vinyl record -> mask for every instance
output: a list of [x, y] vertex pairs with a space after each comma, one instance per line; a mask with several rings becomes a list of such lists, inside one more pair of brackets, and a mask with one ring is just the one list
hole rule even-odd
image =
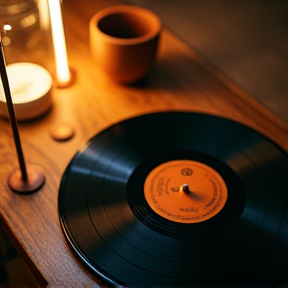
[[224, 287], [243, 287], [271, 285], [286, 277], [288, 269], [288, 193], [288, 158], [285, 151], [273, 142], [259, 133], [239, 123], [215, 116], [186, 112], [161, 112], [132, 118], [109, 127], [92, 138], [74, 157], [64, 173], [59, 190], [59, 211], [62, 228], [71, 246], [89, 268], [111, 283], [133, 287], [155, 286]]

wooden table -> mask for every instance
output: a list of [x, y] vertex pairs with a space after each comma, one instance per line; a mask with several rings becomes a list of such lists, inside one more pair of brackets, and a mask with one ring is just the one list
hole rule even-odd
[[[268, 136], [284, 148], [288, 150], [288, 126], [244, 92], [229, 79], [223, 75], [167, 30], [163, 31], [157, 60], [148, 78], [141, 85], [125, 86], [110, 82], [92, 62], [89, 49], [88, 24], [92, 15], [105, 6], [115, 4], [113, 1], [69, 0], [64, 3], [63, 9], [70, 66], [76, 71], [76, 80], [70, 87], [63, 89], [53, 87], [53, 108], [44, 116], [33, 121], [19, 123], [19, 129], [26, 161], [38, 165], [46, 176], [46, 182], [42, 189], [34, 194], [22, 196], [11, 191], [7, 184], [7, 177], [18, 165], [9, 122], [4, 119], [0, 119], [0, 212], [1, 220], [10, 236], [34, 275], [40, 286], [63, 287], [92, 287], [101, 282], [87, 270], [77, 258], [69, 247], [60, 227], [57, 202], [59, 184], [63, 173], [70, 160], [86, 140], [109, 125], [133, 116], [155, 111], [172, 110], [184, 110], [210, 113], [226, 117], [244, 123]], [[58, 142], [52, 139], [49, 129], [60, 123], [70, 123], [75, 129], [75, 135], [70, 141]]]

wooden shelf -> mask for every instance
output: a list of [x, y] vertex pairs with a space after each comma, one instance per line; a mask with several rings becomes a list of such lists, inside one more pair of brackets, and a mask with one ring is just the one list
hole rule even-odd
[[[287, 125], [253, 99], [209, 64], [175, 36], [165, 29], [163, 31], [157, 60], [151, 72], [145, 80], [137, 85], [123, 86], [109, 81], [92, 61], [89, 48], [88, 25], [90, 19], [100, 8], [117, 3], [112, 1], [72, 0], [64, 3], [63, 9], [69, 59], [71, 67], [76, 71], [76, 81], [69, 87], [64, 89], [52, 88], [53, 108], [42, 117], [32, 121], [19, 123], [19, 129], [26, 161], [39, 166], [46, 176], [46, 181], [40, 192], [23, 196], [12, 192], [7, 185], [7, 176], [18, 166], [9, 123], [4, 119], [0, 119], [0, 217], [18, 249], [34, 275], [40, 286], [59, 287], [89, 287], [101, 282], [86, 269], [71, 250], [60, 227], [57, 202], [58, 190], [62, 175], [70, 160], [89, 138], [110, 125], [127, 118], [146, 113], [168, 110], [205, 112], [226, 117], [250, 126], [274, 140], [285, 149], [288, 149], [288, 129]], [[68, 141], [60, 142], [53, 140], [50, 133], [53, 126], [66, 122], [75, 129], [75, 136]]]

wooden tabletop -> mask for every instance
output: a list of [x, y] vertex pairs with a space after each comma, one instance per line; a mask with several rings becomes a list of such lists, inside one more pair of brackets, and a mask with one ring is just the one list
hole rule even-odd
[[[7, 177], [18, 165], [9, 121], [0, 119], [0, 218], [9, 234], [40, 285], [44, 287], [49, 283], [49, 287], [92, 287], [101, 281], [89, 273], [69, 247], [60, 226], [57, 201], [59, 184], [64, 171], [73, 156], [89, 138], [110, 125], [130, 117], [151, 112], [170, 110], [179, 110], [203, 112], [223, 116], [243, 123], [266, 135], [287, 150], [288, 146], [288, 126], [233, 83], [198, 55], [189, 47], [164, 28], [162, 35], [157, 60], [148, 78], [139, 85], [125, 86], [110, 82], [93, 63], [90, 55], [88, 33], [88, 23], [93, 14], [106, 6], [116, 4], [112, 1], [71, 0], [64, 2], [63, 13], [70, 65], [76, 73], [75, 81], [70, 87], [62, 89], [56, 87], [52, 88], [53, 107], [46, 115], [32, 121], [19, 123], [19, 129], [26, 162], [38, 165], [45, 175], [47, 181], [38, 193], [22, 196], [11, 191], [7, 183]], [[75, 136], [68, 141], [61, 142], [53, 140], [50, 132], [53, 127], [66, 122], [75, 129]]]

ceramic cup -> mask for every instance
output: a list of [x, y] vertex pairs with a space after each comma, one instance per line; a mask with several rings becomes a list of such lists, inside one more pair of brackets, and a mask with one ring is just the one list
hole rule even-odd
[[94, 15], [90, 21], [89, 31], [90, 35], [90, 46], [92, 54], [96, 64], [106, 73], [109, 78], [119, 83], [130, 84], [135, 82], [141, 79], [148, 73], [156, 58], [158, 43], [162, 25], [159, 17], [149, 10], [137, 6], [121, 5], [117, 5], [102, 10]]

